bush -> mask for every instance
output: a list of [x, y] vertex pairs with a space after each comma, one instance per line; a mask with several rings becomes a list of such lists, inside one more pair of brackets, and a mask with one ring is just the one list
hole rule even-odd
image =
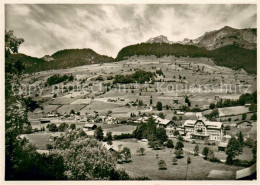
[[167, 142], [167, 148], [174, 148], [174, 145], [172, 140], [170, 138]]
[[221, 163], [220, 159], [219, 159], [215, 157], [212, 158], [208, 160], [211, 162]]
[[126, 139], [131, 138], [135, 138], [135, 135], [133, 134], [127, 133], [123, 133], [119, 135], [114, 135], [113, 138], [115, 140]]
[[166, 162], [163, 160], [161, 160], [158, 162], [159, 170], [166, 170], [167, 169], [166, 166]]
[[53, 132], [57, 132], [58, 130], [58, 126], [57, 128], [56, 124], [52, 123], [48, 125], [47, 124], [47, 129], [48, 127], [49, 131]]

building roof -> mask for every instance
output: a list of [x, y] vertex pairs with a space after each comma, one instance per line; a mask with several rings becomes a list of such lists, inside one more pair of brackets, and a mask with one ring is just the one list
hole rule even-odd
[[228, 143], [224, 142], [220, 142], [218, 145], [218, 147], [227, 147]]
[[83, 127], [87, 128], [91, 128], [96, 125], [94, 124], [86, 123]]
[[202, 121], [206, 126], [208, 128], [215, 129], [213, 128], [220, 129], [222, 127], [223, 123], [221, 122], [214, 122], [202, 120], [187, 120], [184, 122], [184, 126], [188, 127], [187, 126], [193, 127], [197, 121]]
[[153, 115], [153, 117], [159, 124], [166, 125], [171, 121], [169, 120], [160, 118], [159, 116]]

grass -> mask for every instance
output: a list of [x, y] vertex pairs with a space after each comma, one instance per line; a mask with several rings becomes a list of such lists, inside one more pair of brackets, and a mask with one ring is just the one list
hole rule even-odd
[[[148, 148], [146, 144], [142, 143], [133, 143], [133, 141], [127, 140], [123, 141], [117, 141], [119, 142], [114, 141], [113, 144], [116, 147], [119, 143], [125, 146], [130, 148], [132, 155], [132, 162], [128, 163], [118, 164], [118, 167], [126, 170], [130, 175], [135, 176], [147, 176], [153, 180], [181, 180], [185, 179], [185, 175], [187, 166], [186, 163], [188, 155], [184, 154], [184, 158], [177, 160], [177, 165], [172, 165], [172, 157], [175, 157], [174, 150], [175, 149], [155, 150]], [[200, 157], [190, 155], [191, 160], [191, 164], [189, 166], [187, 178], [189, 180], [203, 180], [207, 179], [207, 176], [211, 170], [215, 169], [216, 170], [221, 170], [234, 171], [242, 168], [241, 167], [229, 166], [223, 164], [213, 163], [207, 161]], [[159, 160], [164, 160], [166, 163], [166, 170], [159, 170], [158, 163]], [[145, 155], [141, 156], [136, 153], [137, 148], [141, 146], [145, 148]], [[159, 158], [156, 158], [156, 154], [158, 154]]]

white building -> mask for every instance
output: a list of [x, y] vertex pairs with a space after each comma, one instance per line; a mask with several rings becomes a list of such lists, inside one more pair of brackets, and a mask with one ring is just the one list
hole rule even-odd
[[201, 120], [201, 119], [199, 120], [186, 120], [184, 123], [184, 132], [189, 138], [196, 139], [207, 139], [212, 140], [221, 141], [223, 137], [223, 133], [224, 129], [223, 124], [222, 122], [213, 122], [205, 120]]

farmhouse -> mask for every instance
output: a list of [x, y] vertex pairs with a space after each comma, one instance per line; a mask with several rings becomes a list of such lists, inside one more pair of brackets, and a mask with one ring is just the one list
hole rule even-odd
[[186, 120], [184, 123], [184, 132], [189, 138], [196, 139], [205, 139], [221, 141], [223, 137], [223, 129], [224, 131], [223, 123], [221, 122], [214, 122], [203, 120]]
[[97, 128], [97, 125], [88, 123], [86, 123], [83, 127], [83, 129], [89, 130], [87, 131], [93, 130]]
[[155, 115], [153, 115], [153, 117], [155, 120], [155, 121], [158, 125], [158, 127], [163, 127], [167, 129], [173, 129], [179, 126], [179, 124], [176, 124], [178, 123], [172, 121], [172, 120], [163, 119]]
[[239, 128], [247, 128], [252, 127], [252, 123], [249, 121], [246, 120], [236, 123], [236, 127]]

